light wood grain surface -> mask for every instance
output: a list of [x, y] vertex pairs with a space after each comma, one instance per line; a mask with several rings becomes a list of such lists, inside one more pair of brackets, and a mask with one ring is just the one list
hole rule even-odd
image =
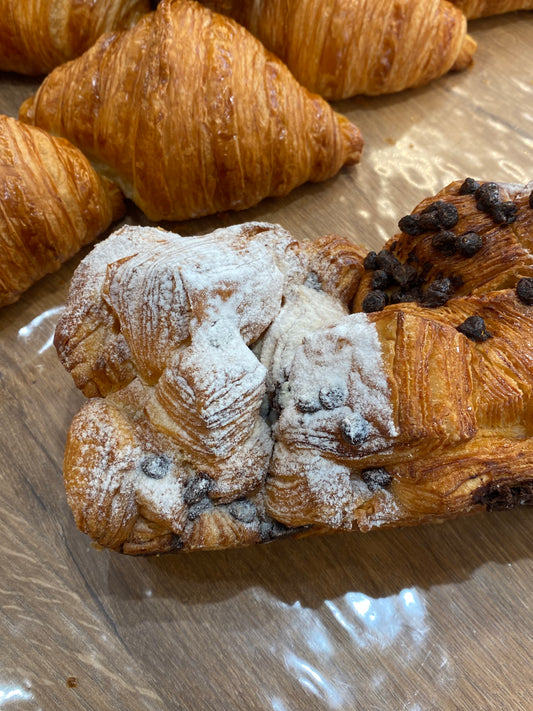
[[[0, 567], [0, 710], [89, 710], [282, 711], [476, 709], [527, 711], [533, 708], [533, 556], [533, 509], [487, 514], [423, 528], [286, 541], [243, 550], [138, 559], [96, 550], [76, 528], [63, 493], [61, 466], [67, 428], [83, 399], [58, 362], [50, 340], [78, 258], [28, 291], [18, 303], [0, 311]], [[344, 101], [335, 106], [359, 125], [367, 141], [362, 163], [324, 184], [303, 186], [284, 200], [268, 200], [253, 209], [173, 226], [183, 234], [203, 233], [221, 225], [253, 219], [279, 222], [301, 239], [336, 232], [375, 249], [394, 231], [398, 219], [424, 198], [458, 177], [524, 182], [533, 178], [533, 12], [471, 22], [470, 31], [479, 44], [475, 65], [467, 73], [449, 75], [425, 88], [390, 97]], [[0, 73], [0, 112], [16, 116], [21, 102], [35, 91], [38, 82]], [[143, 222], [142, 216], [131, 206], [128, 221]]]

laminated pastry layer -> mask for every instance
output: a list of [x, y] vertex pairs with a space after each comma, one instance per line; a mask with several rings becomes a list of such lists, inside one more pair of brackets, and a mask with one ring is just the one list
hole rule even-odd
[[155, 11], [147, 14], [130, 30], [106, 33], [82, 56], [53, 70], [44, 80], [36, 94], [21, 105], [20, 119], [69, 139], [87, 155], [100, 172], [118, 184], [126, 196], [135, 202], [152, 221], [168, 220], [179, 221], [223, 211], [245, 209], [268, 197], [283, 196], [307, 181], [318, 182], [332, 177], [344, 166], [359, 162], [363, 145], [360, 131], [347, 118], [336, 113], [326, 101], [301, 86], [287, 68], [241, 25], [190, 0], [160, 0]]
[[290, 3], [285, 0], [204, 0], [205, 4], [238, 20], [284, 61], [295, 76], [304, 86], [330, 100], [337, 100], [360, 94], [375, 95], [397, 92], [416, 86], [422, 86], [452, 70], [462, 70], [471, 64], [477, 43], [466, 33], [466, 19], [462, 11], [444, 0], [305, 0]]
[[31, 2], [21, 2], [17, 0], [0, 0], [0, 70], [32, 75], [44, 75], [59, 65], [81, 55], [104, 33], [130, 27], [151, 9], [150, 0], [35, 0]]
[[89, 400], [74, 419], [68, 437], [64, 469], [67, 495], [79, 527], [101, 544], [126, 553], [225, 548], [272, 540], [281, 536], [411, 525], [533, 502], [533, 328], [533, 283], [532, 264], [533, 187], [465, 180], [450, 185], [398, 221], [400, 232], [376, 255], [332, 234], [312, 242], [299, 242], [279, 226], [252, 222], [199, 237], [182, 237], [152, 228], [124, 228], [96, 247], [77, 270], [55, 340], [59, 356]]
[[299, 243], [280, 227], [259, 223], [251, 223], [188, 239], [154, 228], [123, 228], [95, 248], [75, 273], [66, 310], [57, 327], [55, 342], [61, 360], [89, 400], [74, 419], [69, 433], [64, 469], [67, 494], [79, 526], [100, 543], [130, 553], [240, 545], [286, 534], [286, 527], [267, 513], [263, 491], [275, 443], [272, 429], [279, 407], [275, 392], [306, 332], [347, 315], [347, 304], [362, 273], [362, 251], [332, 234], [314, 243]]
[[81, 151], [64, 139], [55, 138], [41, 129], [26, 125], [13, 118], [0, 115], [0, 307], [15, 302], [25, 290], [45, 275], [55, 271], [85, 245], [92, 241], [124, 214], [125, 207], [122, 195], [116, 186], [98, 175]]

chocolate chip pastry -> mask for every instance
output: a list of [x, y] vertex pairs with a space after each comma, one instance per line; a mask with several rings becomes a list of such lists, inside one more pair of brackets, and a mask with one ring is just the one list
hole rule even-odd
[[226, 548], [293, 536], [434, 522], [476, 511], [508, 508], [533, 502], [533, 344], [531, 335], [533, 322], [533, 187], [468, 181], [453, 183], [400, 221], [400, 232], [378, 253], [368, 252], [333, 234], [313, 242], [298, 241], [279, 226], [252, 222], [198, 237], [183, 237], [154, 228], [125, 227], [94, 248], [74, 275], [66, 308], [56, 330], [55, 343], [60, 359], [89, 399], [75, 417], [68, 434], [63, 471], [67, 495], [79, 528], [103, 546], [130, 554]]

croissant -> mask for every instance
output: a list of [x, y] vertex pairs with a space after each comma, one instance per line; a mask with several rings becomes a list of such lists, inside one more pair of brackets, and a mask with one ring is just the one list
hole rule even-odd
[[25, 125], [10, 117], [0, 115], [0, 192], [2, 199], [0, 217], [0, 307], [16, 301], [27, 288], [46, 274], [55, 271], [84, 245], [95, 239], [123, 214], [125, 208], [121, 192], [108, 181], [99, 177], [83, 154], [64, 139], [54, 138], [41, 129]]
[[150, 11], [150, 0], [34, 0], [30, 3], [19, 0], [0, 0], [0, 70], [32, 75], [46, 74], [60, 64], [80, 55], [90, 47], [102, 33], [133, 25], [143, 14]]
[[46, 78], [36, 95], [23, 104], [20, 118], [71, 140], [153, 220], [181, 220], [226, 210], [248, 208], [268, 196], [282, 196], [306, 181], [322, 181], [336, 174], [343, 165], [358, 162], [363, 145], [359, 130], [345, 118], [334, 112], [324, 100], [302, 88], [283, 65], [240, 25], [189, 0], [162, 0], [155, 12], [147, 15], [130, 31], [105, 35], [84, 56], [58, 68]]
[[529, 10], [533, 9], [533, 0], [450, 0], [462, 10], [468, 19], [473, 19], [487, 16], [496, 15], [519, 10]]
[[[225, 548], [296, 536], [433, 522], [472, 512], [533, 504], [533, 329], [533, 185], [515, 186], [471, 181], [455, 182], [400, 221], [402, 231], [377, 255], [334, 235], [301, 243], [276, 224], [247, 223], [199, 237], [183, 237], [154, 228], [124, 227], [96, 246], [75, 271], [66, 307], [54, 334], [58, 356], [88, 399], [74, 418], [68, 434], [64, 463], [65, 488], [78, 527], [101, 545], [129, 554]], [[379, 309], [372, 300], [378, 291], [386, 298]], [[443, 231], [456, 247], [443, 249]]]
[[306, 0], [291, 3], [284, 0], [211, 0], [208, 5], [237, 19], [288, 65], [291, 71], [304, 86], [330, 100], [342, 99], [360, 94], [375, 95], [401, 91], [407, 88], [424, 85], [452, 69], [461, 70], [471, 63], [476, 44], [466, 32], [466, 20], [461, 11], [443, 0]]

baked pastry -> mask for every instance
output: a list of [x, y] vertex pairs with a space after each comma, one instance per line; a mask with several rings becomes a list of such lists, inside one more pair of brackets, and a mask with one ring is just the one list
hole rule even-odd
[[341, 99], [360, 94], [372, 95], [385, 94], [423, 85], [453, 69], [462, 70], [470, 64], [477, 45], [466, 32], [466, 21], [462, 12], [444, 0], [305, 0], [291, 3], [284, 0], [209, 0], [208, 5], [237, 19], [288, 65], [291, 71], [304, 86], [330, 100]]
[[[279, 226], [253, 222], [188, 239], [153, 228], [125, 227], [97, 245], [77, 270], [54, 338], [59, 357], [89, 400], [75, 417], [68, 434], [64, 465], [65, 489], [78, 526], [101, 545], [130, 554], [224, 548], [272, 540], [279, 537], [439, 521], [470, 512], [533, 503], [533, 444], [531, 418], [533, 399], [533, 345], [528, 337], [533, 325], [532, 187], [456, 182], [401, 222], [403, 231], [377, 256], [331, 234], [312, 243], [297, 241]], [[379, 270], [403, 289], [405, 300], [370, 309], [367, 299]], [[455, 230], [457, 254], [444, 253], [432, 236]], [[454, 284], [457, 293], [435, 300], [445, 280]], [[430, 241], [432, 263], [442, 262], [438, 276], [424, 259]], [[417, 301], [407, 301], [407, 288], [420, 290]], [[365, 310], [349, 311], [362, 300]], [[475, 227], [477, 237], [462, 238]]]
[[519, 10], [529, 10], [533, 9], [533, 0], [450, 0], [462, 10], [468, 19], [473, 19], [481, 17], [491, 16]]
[[41, 129], [25, 125], [10, 117], [0, 116], [0, 193], [2, 197], [0, 216], [0, 307], [16, 301], [24, 290], [46, 274], [55, 271], [84, 245], [92, 241], [124, 213], [125, 208], [122, 196], [118, 188], [105, 179], [99, 177], [83, 154], [66, 140], [52, 137]]
[[58, 65], [79, 56], [91, 46], [102, 33], [131, 26], [145, 13], [150, 11], [150, 0], [33, 0], [29, 3], [18, 0], [0, 0], [0, 70], [32, 75], [46, 74]]
[[322, 181], [336, 174], [343, 165], [358, 162], [363, 145], [359, 130], [345, 118], [335, 113], [325, 101], [301, 87], [282, 63], [264, 49], [263, 45], [237, 23], [190, 0], [162, 0], [156, 11], [145, 16], [131, 31], [105, 35], [82, 57], [56, 69], [21, 109], [21, 118], [71, 140], [153, 220], [183, 220], [220, 211], [248, 208], [268, 196], [282, 196], [306, 181]]

